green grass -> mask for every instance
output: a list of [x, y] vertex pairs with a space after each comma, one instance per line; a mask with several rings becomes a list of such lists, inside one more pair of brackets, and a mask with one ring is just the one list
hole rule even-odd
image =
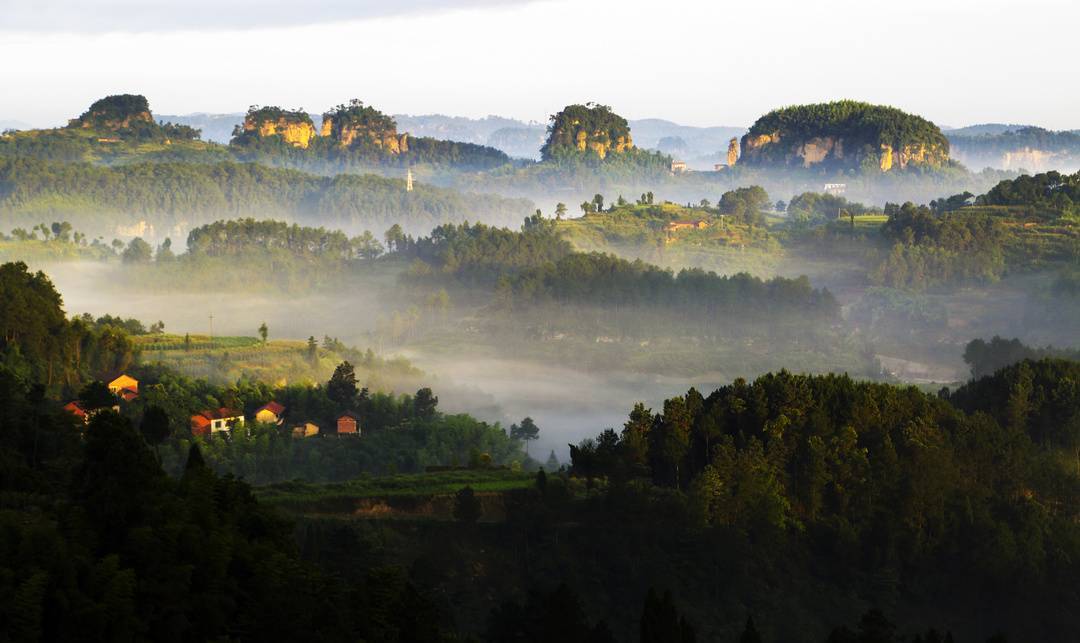
[[374, 477], [364, 477], [341, 483], [317, 484], [302, 482], [281, 483], [257, 488], [256, 493], [262, 502], [297, 509], [342, 506], [359, 499], [376, 498], [428, 497], [452, 494], [467, 486], [478, 492], [502, 492], [526, 488], [535, 484], [535, 474], [501, 470], [467, 470], [417, 474], [408, 474]]
[[319, 346], [314, 360], [309, 358], [307, 340], [271, 340], [264, 346], [259, 338], [238, 336], [210, 337], [206, 335], [191, 335], [191, 348], [185, 348], [183, 335], [145, 335], [132, 338], [141, 353], [143, 362], [160, 363], [185, 376], [206, 379], [213, 383], [228, 385], [243, 377], [277, 386], [298, 383], [313, 384], [326, 381], [338, 364], [347, 359], [353, 363], [360, 383], [373, 390], [384, 391], [411, 392], [423, 386], [424, 374], [403, 358], [383, 358], [349, 350], [339, 353]]
[[875, 228], [881, 226], [888, 220], [888, 216], [884, 214], [866, 214], [862, 215], [857, 215], [854, 217], [856, 227], [871, 228]]

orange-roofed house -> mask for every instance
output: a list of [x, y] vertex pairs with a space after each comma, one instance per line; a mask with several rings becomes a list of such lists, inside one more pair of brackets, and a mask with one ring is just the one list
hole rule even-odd
[[256, 422], [266, 424], [282, 424], [285, 407], [275, 401], [272, 401], [256, 410], [254, 416]]
[[338, 416], [336, 420], [336, 431], [338, 435], [349, 435], [360, 436], [360, 430], [359, 417], [351, 411], [346, 411]]
[[120, 376], [108, 383], [107, 387], [112, 393], [125, 401], [129, 402], [138, 397], [138, 381], [125, 374], [120, 375]]
[[675, 221], [668, 223], [666, 227], [667, 231], [671, 232], [683, 229], [705, 229], [708, 225], [707, 221], [703, 220], [696, 220], [694, 221]]

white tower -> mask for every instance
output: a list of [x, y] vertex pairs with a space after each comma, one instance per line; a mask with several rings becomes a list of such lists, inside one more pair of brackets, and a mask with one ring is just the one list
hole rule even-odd
[[407, 169], [406, 186], [406, 192], [413, 192], [413, 176], [411, 172], [411, 168]]

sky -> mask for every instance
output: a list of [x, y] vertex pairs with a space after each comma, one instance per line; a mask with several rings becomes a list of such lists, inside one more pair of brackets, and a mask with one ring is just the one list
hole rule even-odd
[[663, 118], [689, 125], [748, 125], [768, 110], [785, 105], [848, 98], [893, 105], [948, 126], [993, 122], [1034, 124], [1054, 129], [1080, 129], [1080, 84], [1074, 79], [1080, 44], [1073, 31], [1080, 22], [1080, 4], [1074, 0], [737, 0], [541, 0], [304, 0], [0, 0], [0, 121], [18, 121], [34, 126], [56, 126], [81, 113], [95, 98], [114, 93], [146, 94], [156, 114], [243, 112], [253, 103], [321, 111], [355, 97], [388, 113], [433, 113], [477, 117], [494, 114], [542, 122], [566, 104], [591, 101], [607, 104], [627, 118]]

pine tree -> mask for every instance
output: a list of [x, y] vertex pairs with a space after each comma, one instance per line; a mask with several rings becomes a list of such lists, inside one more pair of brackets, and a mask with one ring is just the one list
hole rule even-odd
[[561, 465], [559, 460], [552, 449], [549, 456], [544, 465], [544, 469], [548, 471], [558, 471]]

